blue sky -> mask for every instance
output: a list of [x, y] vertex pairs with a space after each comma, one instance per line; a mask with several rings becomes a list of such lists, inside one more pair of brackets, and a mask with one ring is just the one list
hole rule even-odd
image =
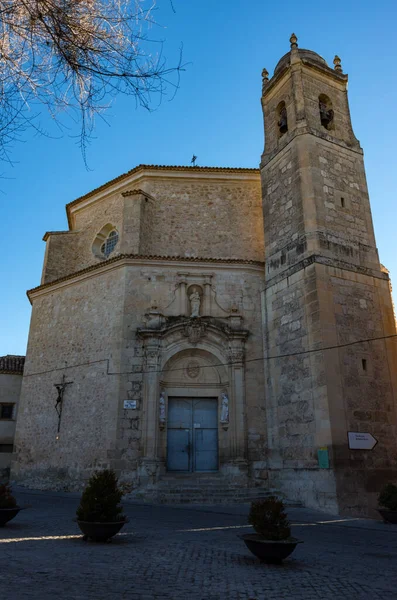
[[200, 166], [257, 167], [263, 147], [263, 124], [260, 104], [261, 72], [265, 66], [271, 73], [280, 57], [289, 50], [289, 38], [292, 31], [298, 35], [300, 47], [312, 49], [320, 54], [331, 64], [335, 53], [341, 57], [344, 71], [349, 74], [349, 98], [354, 130], [364, 150], [375, 229], [381, 261], [388, 267], [397, 287], [397, 248], [395, 194], [397, 183], [396, 155], [397, 121], [395, 114], [397, 47], [395, 41], [396, 3], [390, 0], [376, 2], [349, 0], [343, 4], [322, 3], [312, 1], [275, 3], [253, 0], [249, 3], [237, 0], [188, 2], [173, 0], [176, 13], [172, 12], [168, 0], [159, 0], [158, 21], [166, 27], [153, 30], [152, 35], [165, 40], [164, 52], [170, 63], [177, 60], [179, 45], [183, 43], [184, 60], [188, 63], [186, 72], [182, 74], [179, 91], [172, 101], [166, 98], [157, 110], [151, 113], [135, 107], [133, 99], [119, 97], [107, 114], [108, 124], [98, 120], [94, 139], [88, 151], [88, 161], [91, 170], [87, 171], [74, 136], [59, 138], [44, 114], [41, 123], [55, 136], [51, 138], [27, 135], [24, 142], [13, 146], [14, 166], [1, 165], [0, 198], [3, 221], [2, 293], [0, 299], [0, 354], [25, 354], [31, 307], [24, 292], [39, 284], [45, 245], [41, 238], [46, 231], [67, 229], [64, 204], [140, 163], [187, 165], [195, 152]]

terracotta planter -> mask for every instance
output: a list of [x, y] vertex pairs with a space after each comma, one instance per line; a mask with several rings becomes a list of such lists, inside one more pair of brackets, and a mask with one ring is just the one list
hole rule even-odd
[[270, 563], [280, 563], [292, 553], [297, 545], [304, 542], [291, 537], [286, 540], [274, 541], [265, 539], [259, 534], [253, 533], [255, 534], [244, 534], [237, 536], [243, 540], [250, 551], [262, 561]]
[[3, 526], [17, 515], [21, 509], [21, 507], [17, 506], [13, 508], [1, 508], [0, 511], [0, 526]]
[[123, 519], [125, 520], [114, 522], [105, 523], [97, 522], [91, 522], [76, 520], [81, 530], [84, 535], [84, 539], [89, 539], [96, 542], [104, 542], [108, 541], [111, 537], [115, 536], [128, 521], [128, 519]]
[[397, 524], [397, 510], [379, 509], [378, 510], [384, 521], [385, 522], [391, 523], [393, 524]]

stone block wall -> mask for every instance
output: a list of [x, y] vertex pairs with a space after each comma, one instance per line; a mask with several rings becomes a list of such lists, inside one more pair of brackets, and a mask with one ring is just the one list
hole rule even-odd
[[[309, 505], [349, 514], [375, 515], [377, 495], [384, 484], [397, 476], [397, 456], [396, 451], [397, 419], [395, 399], [397, 390], [397, 349], [394, 339], [359, 343], [354, 342], [396, 334], [396, 329], [387, 276], [381, 272], [375, 277], [333, 267], [315, 262], [267, 287], [264, 293], [266, 405], [268, 426], [270, 479], [287, 491], [289, 495]], [[348, 450], [348, 431], [371, 433], [379, 442], [372, 451]], [[327, 474], [319, 467], [317, 451], [324, 447], [328, 449], [332, 474]]]
[[[213, 290], [213, 314], [226, 321], [232, 307], [242, 316], [244, 329], [250, 331], [246, 346], [246, 365], [244, 386], [246, 398], [244, 421], [247, 443], [247, 457], [251, 463], [264, 460], [266, 452], [266, 414], [264, 410], [260, 292], [263, 285], [263, 274], [261, 266], [174, 263], [170, 261], [126, 259], [103, 268], [32, 292], [33, 311], [15, 446], [16, 452], [12, 470], [13, 479], [29, 486], [56, 489], [79, 489], [95, 468], [110, 466], [134, 487], [138, 482], [139, 466], [145, 451], [145, 430], [148, 411], [158, 402], [159, 388], [146, 403], [144, 385], [147, 358], [143, 342], [137, 335], [138, 329], [147, 326], [147, 312], [155, 302], [160, 313], [177, 319], [176, 291], [181, 275], [195, 280], [203, 274], [211, 274]], [[60, 431], [57, 431], [58, 417], [54, 407], [57, 396], [55, 384], [60, 382], [64, 373], [69, 384], [65, 390]], [[136, 409], [124, 409], [124, 400], [136, 400]], [[224, 349], [226, 364], [228, 348]], [[225, 444], [229, 434], [224, 432]]]
[[[66, 485], [68, 489], [72, 489], [96, 468], [109, 464], [107, 451], [115, 448], [115, 423], [119, 408], [119, 373], [123, 316], [124, 274], [121, 270], [103, 273], [101, 277], [88, 277], [75, 285], [65, 285], [49, 290], [41, 296], [34, 298], [27, 355], [20, 402], [20, 409], [16, 432], [14, 461], [12, 470], [13, 478], [27, 485], [62, 489]], [[57, 396], [56, 384], [61, 382], [63, 375], [72, 383], [65, 388], [61, 424], [58, 434], [58, 417], [55, 407]]]
[[[395, 335], [396, 330], [387, 277], [381, 272], [378, 277], [371, 277], [328, 267], [321, 267], [321, 285], [327, 281], [327, 288], [324, 294], [324, 322], [328, 322], [329, 331], [333, 312], [333, 321], [336, 332], [335, 342], [341, 346], [338, 351], [338, 364], [334, 368], [327, 362], [330, 413], [331, 417], [333, 445], [333, 461], [335, 466], [337, 486], [340, 506], [346, 512], [357, 514], [376, 514], [377, 495], [384, 484], [397, 478], [397, 407], [395, 401], [397, 394], [397, 345], [394, 337], [387, 340], [381, 338]], [[379, 441], [372, 451], [348, 450], [347, 431], [370, 433]], [[372, 339], [376, 340], [342, 347], [361, 339]], [[340, 381], [336, 386], [335, 369], [340, 370]], [[332, 339], [330, 333], [325, 338]]]
[[[111, 187], [108, 192], [93, 199], [89, 204], [75, 207], [72, 213], [72, 229], [68, 232], [49, 232], [45, 237], [47, 244], [42, 283], [47, 283], [100, 263], [105, 259], [93, 253], [93, 244], [98, 233], [109, 223], [119, 232], [120, 239], [111, 257], [121, 253], [166, 256], [221, 258], [230, 258], [263, 261], [263, 222], [259, 174], [253, 173], [248, 176], [230, 180], [225, 176], [207, 179], [204, 174], [194, 177], [147, 177], [137, 181], [127, 182], [115, 192]], [[140, 186], [149, 196], [139, 193]]]
[[144, 189], [150, 193], [156, 200], [154, 204], [150, 235], [151, 239], [150, 254], [165, 256], [190, 256], [214, 258], [233, 258], [263, 261], [263, 218], [261, 208], [261, 194], [259, 181], [201, 181], [197, 180], [183, 181], [151, 180], [144, 184]]
[[301, 183], [297, 149], [295, 144], [291, 144], [283, 149], [277, 157], [267, 163], [262, 172], [263, 205], [264, 219], [264, 232], [266, 243], [266, 276], [270, 277], [286, 268], [289, 264], [294, 262], [297, 256], [302, 256], [307, 247], [301, 242], [305, 232], [305, 227], [302, 205], [299, 201]]
[[[312, 194], [316, 198], [315, 217], [315, 230], [317, 234], [317, 240], [312, 242], [313, 249], [325, 256], [367, 268], [380, 269], [376, 246], [362, 154], [361, 151], [353, 151], [313, 136], [305, 136], [301, 143], [300, 153], [307, 155], [312, 183]], [[308, 235], [311, 231], [307, 226]]]

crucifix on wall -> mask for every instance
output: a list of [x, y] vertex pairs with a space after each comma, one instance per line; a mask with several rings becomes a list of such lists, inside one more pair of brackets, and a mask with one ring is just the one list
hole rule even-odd
[[65, 375], [63, 375], [62, 380], [62, 382], [58, 384], [54, 384], [57, 390], [58, 394], [58, 396], [56, 400], [55, 408], [58, 415], [58, 428], [57, 430], [59, 434], [60, 428], [62, 411], [63, 403], [63, 398], [65, 390], [67, 385], [69, 385], [73, 383], [72, 381], [68, 382], [67, 383]]

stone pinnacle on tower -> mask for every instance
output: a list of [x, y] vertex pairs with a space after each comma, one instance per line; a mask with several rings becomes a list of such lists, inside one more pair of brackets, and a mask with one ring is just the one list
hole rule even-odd
[[290, 39], [291, 49], [299, 48], [297, 43], [298, 39], [296, 35], [293, 33], [292, 32]]
[[338, 72], [343, 72], [341, 64], [341, 60], [339, 56], [337, 55], [335, 55], [333, 62], [334, 66], [334, 70]]

